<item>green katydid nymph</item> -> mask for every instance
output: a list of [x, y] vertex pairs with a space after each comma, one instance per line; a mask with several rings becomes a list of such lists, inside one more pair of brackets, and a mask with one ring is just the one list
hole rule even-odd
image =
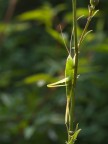
[[[71, 51], [72, 47], [71, 49], [72, 34], [71, 33], [70, 48], [70, 52], [68, 49], [64, 40], [63, 33], [62, 35], [63, 39], [67, 52], [68, 52], [68, 56], [66, 61], [65, 70], [65, 78], [61, 80], [51, 84], [48, 84], [47, 87], [58, 87], [65, 86], [66, 88], [66, 96], [67, 102], [66, 107], [65, 120], [65, 124], [67, 125], [67, 129], [68, 128], [70, 116], [70, 114], [69, 110], [71, 98], [72, 92], [73, 79], [74, 71], [74, 57], [73, 59], [71, 55]], [[72, 32], [73, 34], [73, 31]]]

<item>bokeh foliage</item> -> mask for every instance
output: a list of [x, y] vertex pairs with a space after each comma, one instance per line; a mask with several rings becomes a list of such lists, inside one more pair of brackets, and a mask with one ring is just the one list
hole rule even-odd
[[[51, 82], [64, 77], [65, 60], [67, 55], [60, 33], [59, 24], [61, 24], [66, 41], [69, 42], [71, 31], [72, 16], [71, 7], [71, 0], [64, 1], [62, 0], [47, 0], [43, 2], [42, 0], [37, 1], [23, 0], [16, 0], [16, 4], [12, 5], [15, 0], [0, 0], [0, 144], [32, 144], [36, 143], [43, 144], [63, 144], [66, 140], [66, 129], [64, 124], [65, 102], [66, 104], [65, 93], [65, 88], [49, 89], [45, 86]], [[97, 144], [108, 143], [107, 135], [108, 137], [108, 100], [107, 96], [108, 90], [108, 24], [107, 16], [108, 10], [108, 0], [100, 0], [100, 3], [98, 7], [101, 10], [91, 23], [90, 28], [94, 31], [88, 35], [80, 50], [79, 71], [80, 76], [77, 83], [76, 100], [76, 121], [82, 129], [78, 139], [77, 143], [82, 144]], [[77, 15], [79, 16], [83, 14], [86, 16], [78, 21], [78, 35], [79, 37], [85, 24], [88, 11], [87, 8], [89, 0], [78, 1], [78, 10]], [[11, 15], [9, 6], [14, 9]]]

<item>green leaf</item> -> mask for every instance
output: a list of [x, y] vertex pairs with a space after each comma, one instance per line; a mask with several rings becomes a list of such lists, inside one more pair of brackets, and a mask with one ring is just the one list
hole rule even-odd
[[[64, 44], [63, 39], [60, 33], [53, 29], [49, 28], [47, 28], [46, 31], [56, 40], [62, 44]], [[67, 36], [64, 34], [63, 34], [65, 42], [67, 42]]]
[[35, 127], [31, 126], [30, 127], [26, 127], [24, 130], [24, 136], [26, 139], [30, 139], [33, 134], [35, 130]]
[[27, 12], [24, 13], [18, 16], [17, 19], [21, 21], [36, 20], [37, 20], [48, 25], [51, 25], [51, 22], [54, 15], [54, 12], [50, 6], [46, 5], [44, 6], [41, 7], [41, 8]]
[[75, 131], [70, 140], [68, 144], [74, 144], [77, 139], [78, 135], [81, 130], [82, 129], [77, 129], [79, 130]]
[[58, 12], [59, 14], [59, 12], [64, 10], [65, 9], [65, 5], [63, 4], [58, 5], [57, 7], [53, 8], [48, 4], [46, 4], [42, 6], [38, 9], [27, 12], [24, 13], [19, 15], [18, 17], [17, 15], [17, 19], [21, 21], [36, 20], [37, 20], [42, 23], [43, 23], [47, 26], [52, 26], [52, 20], [55, 15], [57, 15]]
[[6, 105], [7, 107], [11, 107], [13, 101], [12, 100], [9, 95], [5, 94], [2, 94], [1, 97], [1, 99], [5, 106]]
[[13, 32], [17, 32], [25, 30], [29, 28], [31, 26], [27, 23], [10, 23], [8, 24], [4, 23], [0, 23], [0, 32], [2, 32], [6, 34], [9, 34]]
[[47, 74], [38, 74], [30, 76], [29, 76], [22, 81], [26, 84], [38, 83], [39, 85], [39, 82], [42, 82], [44, 83], [49, 80], [47, 79], [50, 79], [50, 76]]

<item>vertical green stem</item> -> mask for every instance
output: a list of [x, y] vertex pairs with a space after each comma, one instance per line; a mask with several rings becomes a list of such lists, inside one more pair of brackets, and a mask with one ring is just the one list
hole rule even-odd
[[74, 111], [75, 107], [74, 109], [75, 105], [75, 92], [76, 84], [77, 76], [78, 62], [78, 49], [77, 34], [77, 25], [76, 10], [76, 0], [72, 0], [73, 12], [73, 20], [74, 34], [73, 33], [74, 37], [74, 45], [75, 49], [74, 54], [75, 61], [74, 68], [74, 75], [73, 84], [71, 98], [70, 114], [69, 130], [72, 131], [74, 130], [73, 123], [74, 125]]
[[76, 11], [76, 0], [72, 0], [73, 4], [73, 20], [74, 34], [74, 42], [75, 52], [74, 57], [75, 55], [75, 59], [74, 72], [74, 77], [73, 86], [75, 89], [77, 76], [78, 62], [78, 48], [77, 35], [77, 24]]
[[[69, 129], [68, 134], [68, 144], [74, 144], [74, 140], [73, 142], [71, 137], [72, 135], [72, 134], [74, 131], [74, 120], [75, 104], [75, 96], [76, 84], [77, 80], [78, 66], [78, 51], [81, 44], [85, 35], [87, 29], [92, 18], [93, 14], [94, 7], [90, 6], [89, 9], [89, 16], [87, 20], [87, 22], [84, 29], [80, 39], [78, 44], [77, 37], [77, 24], [76, 9], [76, 0], [72, 0], [73, 14], [73, 28], [74, 32], [73, 30], [74, 44], [75, 49], [74, 52], [74, 73], [72, 85], [71, 92], [71, 100], [69, 108], [69, 127], [68, 131]], [[71, 43], [70, 46], [71, 48]]]

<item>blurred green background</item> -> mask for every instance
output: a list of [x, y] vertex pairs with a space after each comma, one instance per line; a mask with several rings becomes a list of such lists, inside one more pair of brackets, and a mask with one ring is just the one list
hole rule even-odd
[[[67, 55], [67, 53], [60, 34], [59, 23], [62, 28], [68, 44], [70, 38], [72, 22], [71, 0], [30, 0], [0, 0], [0, 144], [64, 144], [67, 138], [66, 129], [64, 124], [65, 102], [66, 104], [65, 91], [64, 87], [60, 88], [49, 89], [45, 86], [49, 83], [53, 82], [64, 77], [65, 62]], [[97, 8], [101, 10], [100, 11], [91, 22], [89, 29], [93, 29], [93, 32], [89, 34], [81, 47], [79, 57], [79, 72], [80, 76], [77, 83], [76, 102], [75, 122], [79, 122], [79, 126], [82, 130], [77, 141], [78, 144], [108, 144], [108, 14], [108, 0], [101, 0]], [[81, 16], [82, 14], [86, 15], [78, 21], [78, 39], [85, 25], [88, 12], [88, 8], [89, 0], [77, 0], [77, 15]]]

